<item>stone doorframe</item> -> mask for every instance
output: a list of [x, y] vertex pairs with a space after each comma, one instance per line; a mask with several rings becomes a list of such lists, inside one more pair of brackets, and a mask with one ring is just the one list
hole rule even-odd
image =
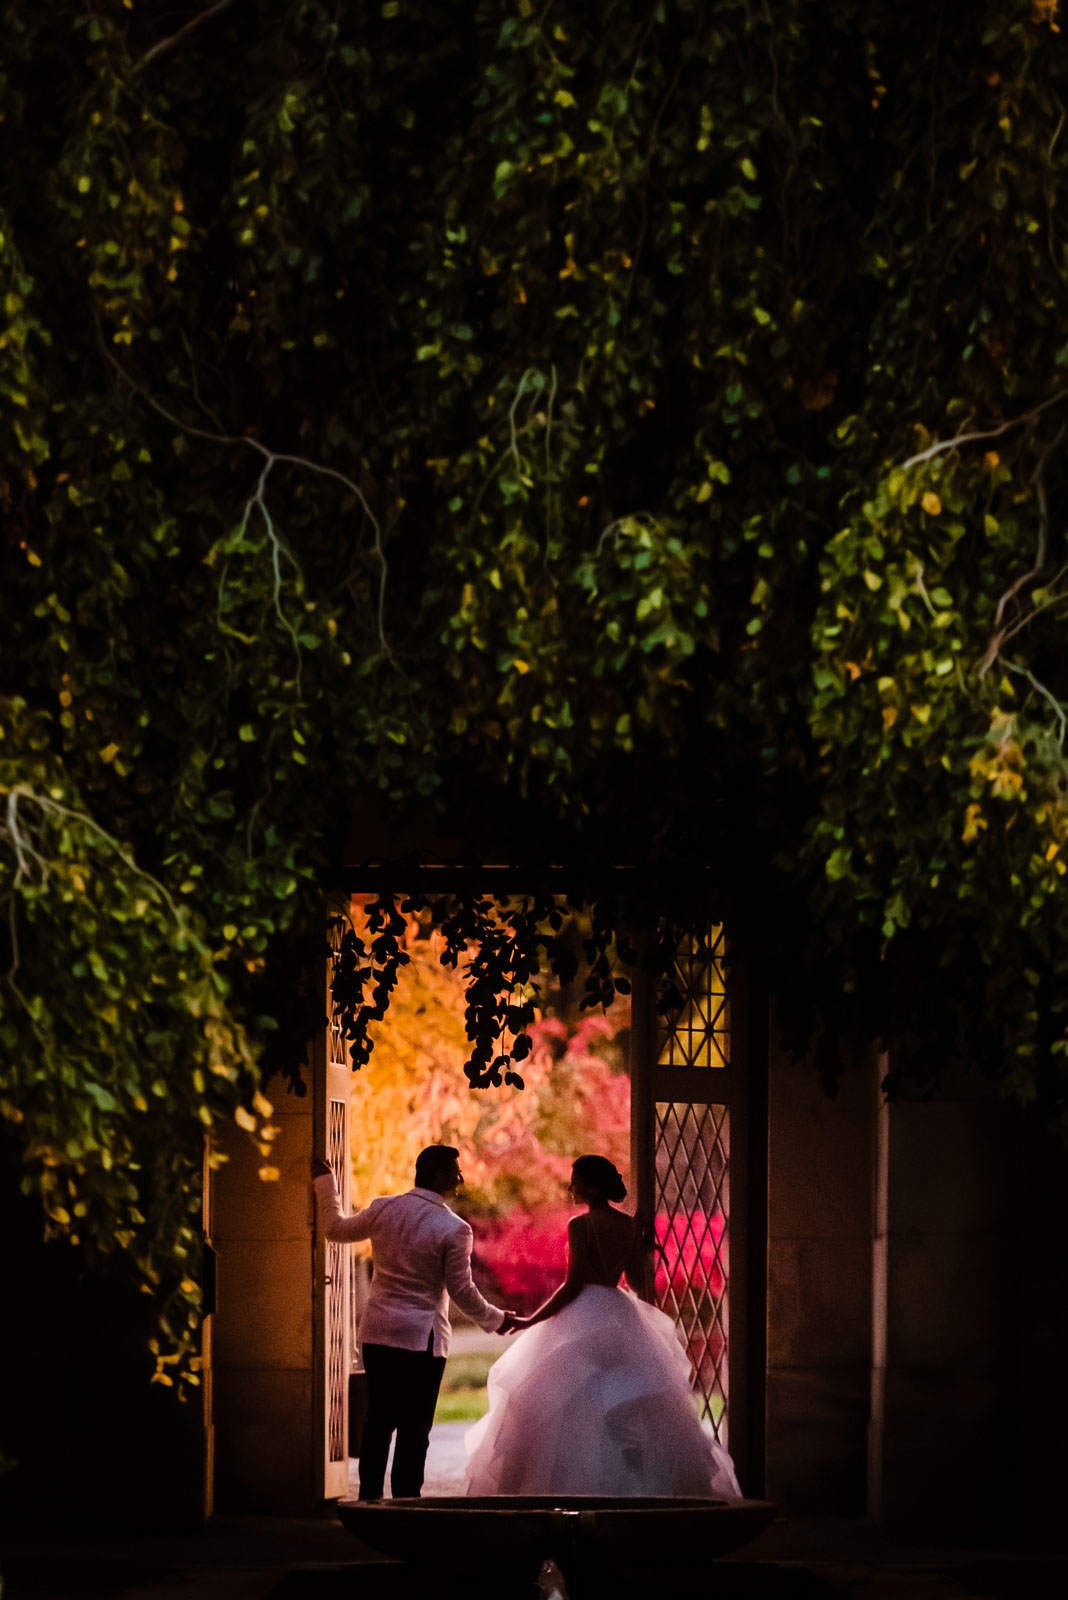
[[[331, 1343], [326, 1309], [331, 1273], [321, 1242], [315, 1238], [308, 1173], [311, 1154], [325, 1154], [330, 1094], [326, 1073], [340, 1068], [323, 1037], [311, 1043], [309, 1092], [298, 1098], [277, 1078], [264, 1086], [283, 1131], [276, 1146], [281, 1175], [277, 1184], [257, 1182], [258, 1157], [249, 1140], [236, 1134], [224, 1141], [228, 1162], [215, 1174], [215, 1239], [219, 1257], [219, 1309], [214, 1367], [217, 1510], [303, 1515], [339, 1491], [342, 1464], [325, 1436], [329, 1411]], [[731, 1449], [746, 1493], [761, 1494], [764, 1478], [766, 1303], [767, 1115], [766, 1111], [767, 1007], [750, 974], [739, 968], [731, 973], [731, 1133], [732, 1323], [730, 1333]], [[636, 1048], [632, 1071], [632, 1100], [647, 1112], [635, 1122], [637, 1194], [649, 1196], [649, 1115], [661, 1086], [654, 1079], [651, 1046]], [[649, 1039], [654, 1007], [648, 987], [636, 985], [634, 1036]], [[375, 873], [352, 869], [324, 900], [324, 910], [336, 893], [380, 888]], [[494, 889], [519, 886], [519, 874], [497, 870], [462, 875]], [[453, 886], [435, 873], [430, 882], [443, 890]], [[673, 1096], [679, 1085], [662, 1085]]]

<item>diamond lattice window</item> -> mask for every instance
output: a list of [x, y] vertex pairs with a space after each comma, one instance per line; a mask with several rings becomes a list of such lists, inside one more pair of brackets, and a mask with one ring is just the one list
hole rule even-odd
[[729, 1191], [729, 1112], [727, 1106], [669, 1102], [656, 1104], [655, 1208], [657, 1241], [656, 1298], [659, 1305], [674, 1318], [683, 1335], [695, 1374], [695, 1391], [700, 1398], [702, 1416], [710, 1421], [719, 1441], [726, 1445], [728, 1377]]
[[725, 977], [725, 950], [723, 929], [717, 926], [704, 934], [688, 936], [680, 942], [674, 964], [674, 980], [683, 997], [682, 1007], [667, 1019], [658, 1022], [656, 1062], [662, 1066], [720, 1068], [730, 1064], [729, 1010]]

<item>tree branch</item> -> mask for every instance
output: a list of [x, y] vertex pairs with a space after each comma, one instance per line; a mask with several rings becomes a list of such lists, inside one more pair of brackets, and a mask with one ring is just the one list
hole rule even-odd
[[1068, 425], [1063, 425], [1042, 452], [1031, 478], [1031, 482], [1035, 489], [1039, 508], [1039, 526], [1035, 557], [1032, 567], [1018, 578], [1000, 597], [994, 620], [994, 631], [979, 669], [979, 677], [983, 676], [996, 659], [1003, 643], [1030, 618], [1020, 619], [1012, 628], [1002, 628], [1001, 623], [1006, 608], [1025, 585], [1039, 576], [1046, 562], [1049, 512], [1045, 480], [1045, 471], [1049, 458], [1061, 443], [1068, 429]]
[[1043, 683], [1038, 680], [1030, 670], [1006, 660], [1003, 664], [1007, 670], [1025, 678], [1037, 692], [1045, 698], [1052, 708], [1059, 724], [1058, 742], [1063, 747], [1068, 726], [1068, 710]]
[[948, 440], [938, 441], [923, 451], [909, 458], [901, 464], [901, 470], [908, 470], [947, 450], [954, 449], [966, 443], [996, 438], [1008, 431], [1029, 421], [1068, 396], [1068, 389], [1062, 389], [1027, 413], [1006, 422], [992, 429], [962, 434]]
[[[295, 641], [296, 636], [292, 627], [282, 614], [279, 603], [280, 568], [279, 563], [280, 542], [263, 499], [265, 481], [274, 466], [280, 463], [293, 465], [342, 484], [356, 499], [373, 528], [373, 547], [380, 569], [377, 608], [377, 631], [383, 655], [392, 663], [394, 659], [385, 634], [384, 620], [388, 568], [381, 527], [360, 487], [349, 477], [335, 469], [291, 453], [274, 451], [248, 434], [234, 435], [208, 430], [182, 421], [133, 379], [108, 348], [98, 324], [98, 338], [101, 352], [126, 384], [160, 416], [184, 433], [219, 445], [249, 447], [264, 459], [265, 465], [254, 494], [246, 505], [243, 526], [247, 524], [252, 505], [260, 505], [272, 547], [272, 564], [276, 579], [275, 604], [282, 622]], [[300, 569], [294, 556], [286, 549], [286, 556]]]
[[194, 17], [174, 33], [150, 48], [137, 64], [135, 69], [138, 73], [143, 70], [154, 60], [175, 48], [190, 34], [206, 22], [222, 14], [234, 4], [236, 0], [216, 0], [216, 3]]

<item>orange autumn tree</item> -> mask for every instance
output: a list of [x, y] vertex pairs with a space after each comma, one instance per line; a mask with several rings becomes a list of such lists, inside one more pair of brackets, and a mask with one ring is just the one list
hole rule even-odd
[[[410, 960], [401, 967], [386, 1019], [374, 1025], [374, 1050], [369, 1063], [353, 1075], [350, 1096], [354, 1195], [358, 1202], [409, 1188], [417, 1152], [429, 1143], [442, 1142], [457, 1145], [468, 1184], [481, 1190], [489, 1179], [493, 1154], [523, 1140], [538, 1116], [538, 1096], [552, 1061], [543, 1053], [526, 1063], [524, 1091], [506, 1087], [472, 1090], [461, 1070], [470, 1048], [464, 1029], [464, 965], [449, 969], [440, 963], [444, 942], [428, 921], [408, 915], [402, 943]], [[354, 896], [349, 911], [359, 936], [368, 936], [365, 909], [369, 896]]]
[[[529, 1028], [534, 1047], [524, 1063], [525, 1088], [470, 1088], [461, 1068], [471, 1048], [464, 1029], [466, 963], [451, 969], [440, 964], [444, 943], [429, 918], [408, 914], [402, 939], [408, 961], [400, 966], [387, 1017], [373, 1025], [374, 1049], [369, 1062], [353, 1075], [351, 1089], [352, 1167], [355, 1203], [410, 1187], [417, 1152], [431, 1142], [447, 1142], [459, 1147], [466, 1182], [461, 1207], [476, 1231], [476, 1265], [512, 1303], [529, 1310], [557, 1280], [563, 1268], [568, 1208], [566, 1189], [572, 1159], [590, 1149], [606, 1155], [626, 1172], [629, 1162], [629, 1087], [619, 1037], [629, 1022], [629, 1002], [618, 998], [603, 1014], [543, 1015]], [[349, 910], [357, 937], [369, 939], [365, 909], [372, 896], [354, 896]]]

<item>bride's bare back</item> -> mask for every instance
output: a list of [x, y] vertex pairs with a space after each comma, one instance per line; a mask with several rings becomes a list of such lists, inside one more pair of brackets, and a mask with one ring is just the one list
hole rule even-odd
[[623, 1275], [631, 1288], [643, 1296], [647, 1291], [647, 1269], [638, 1226], [631, 1216], [607, 1205], [574, 1218], [568, 1223], [569, 1259], [568, 1281], [572, 1283], [593, 1284], [615, 1287]]

